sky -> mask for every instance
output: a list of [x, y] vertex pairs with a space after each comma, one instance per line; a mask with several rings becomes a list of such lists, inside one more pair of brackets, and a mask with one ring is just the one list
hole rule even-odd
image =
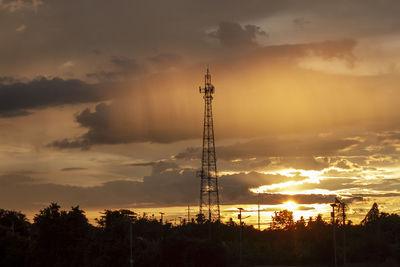
[[200, 180], [196, 173], [200, 167], [203, 103], [198, 87], [203, 84], [205, 70], [209, 65], [215, 90], [213, 102], [217, 160], [223, 221], [236, 216], [238, 207], [245, 207], [249, 223], [255, 222], [257, 203], [261, 203], [263, 224], [267, 225], [273, 211], [287, 208], [294, 211], [295, 218], [312, 216], [321, 213], [329, 220], [330, 203], [338, 196], [349, 205], [349, 219], [358, 223], [376, 201], [382, 211], [399, 213], [400, 179], [400, 51], [400, 2], [393, 0], [350, 0], [344, 1], [310, 0], [296, 1], [222, 0], [218, 1], [170, 0], [95, 0], [0, 0], [0, 208], [19, 210], [31, 215], [54, 201], [65, 207], [80, 205], [92, 219], [105, 209], [128, 208], [158, 216], [163, 210], [170, 220], [186, 215], [188, 204], [193, 215], [198, 212]]

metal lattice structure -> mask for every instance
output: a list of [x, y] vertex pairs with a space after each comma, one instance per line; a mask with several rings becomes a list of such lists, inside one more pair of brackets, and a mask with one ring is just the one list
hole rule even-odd
[[199, 175], [201, 179], [200, 192], [200, 209], [199, 213], [204, 216], [204, 218], [210, 221], [220, 221], [219, 193], [218, 190], [218, 176], [216, 164], [216, 158], [214, 134], [212, 106], [213, 94], [215, 89], [211, 82], [211, 77], [208, 67], [205, 77], [205, 83], [203, 89], [200, 85], [199, 91], [203, 95], [204, 101], [204, 117], [203, 138], [202, 161], [202, 166]]

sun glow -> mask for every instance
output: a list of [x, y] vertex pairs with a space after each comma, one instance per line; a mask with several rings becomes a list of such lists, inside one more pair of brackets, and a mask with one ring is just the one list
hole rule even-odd
[[268, 192], [272, 191], [272, 192], [278, 189], [283, 189], [289, 187], [305, 184], [303, 183], [311, 183], [318, 184], [323, 177], [321, 176], [323, 172], [324, 171], [314, 171], [294, 169], [285, 169], [287, 170], [282, 170], [275, 172], [264, 172], [264, 174], [270, 174], [277, 175], [277, 174], [288, 177], [294, 177], [297, 175], [303, 176], [306, 178], [305, 179], [297, 181], [288, 181], [280, 183], [268, 185], [264, 185], [257, 188], [251, 188], [250, 191], [257, 193]]
[[298, 206], [295, 202], [291, 201], [288, 201], [284, 203], [280, 206], [283, 208], [287, 210], [292, 211], [296, 210]]

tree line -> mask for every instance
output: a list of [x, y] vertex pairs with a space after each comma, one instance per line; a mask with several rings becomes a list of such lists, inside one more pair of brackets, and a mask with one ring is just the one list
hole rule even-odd
[[[336, 248], [337, 262], [339, 266], [343, 264], [365, 266], [389, 265], [398, 266], [400, 262], [400, 216], [379, 211], [378, 207], [375, 203], [362, 222], [356, 225], [349, 221], [344, 225], [338, 222], [325, 221], [321, 215], [294, 221], [292, 212], [287, 210], [276, 212], [272, 219], [271, 227], [262, 231], [255, 229], [252, 225], [238, 224], [231, 219], [227, 223], [209, 222], [199, 215], [196, 220], [176, 225], [161, 222], [144, 214], [140, 215], [130, 210], [105, 210], [101, 217], [97, 219], [95, 226], [89, 223], [84, 211], [77, 206], [63, 211], [58, 204], [52, 203], [34, 216], [32, 224], [22, 212], [0, 209], [0, 266], [186, 266], [237, 266], [274, 265], [333, 265], [334, 260], [333, 245], [333, 227], [336, 228]], [[242, 246], [238, 235], [242, 230]], [[132, 257], [133, 265], [129, 262]]]

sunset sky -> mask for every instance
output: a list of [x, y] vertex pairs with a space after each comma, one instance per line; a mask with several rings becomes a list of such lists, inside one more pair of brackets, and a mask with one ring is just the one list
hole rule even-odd
[[203, 104], [198, 88], [203, 82], [205, 69], [209, 65], [215, 89], [214, 115], [217, 162], [220, 179], [221, 210], [224, 220], [236, 216], [237, 207], [246, 207], [250, 223], [256, 221], [257, 202], [261, 200], [264, 224], [268, 221], [273, 211], [287, 208], [295, 211], [295, 218], [323, 213], [328, 220], [329, 205], [337, 195], [349, 204], [349, 219], [359, 222], [375, 201], [385, 212], [400, 212], [400, 1], [391, 0], [305, 1], [285, 0], [276, 1], [242, 0], [197, 1], [181, 0], [80, 0], [0, 0], [0, 208], [13, 209], [32, 214], [52, 202], [57, 202], [65, 208], [78, 204], [93, 217], [106, 208], [129, 208], [158, 216], [161, 210], [171, 219], [186, 215], [187, 204], [191, 206], [193, 216], [198, 210], [200, 181], [195, 172], [200, 168]]

